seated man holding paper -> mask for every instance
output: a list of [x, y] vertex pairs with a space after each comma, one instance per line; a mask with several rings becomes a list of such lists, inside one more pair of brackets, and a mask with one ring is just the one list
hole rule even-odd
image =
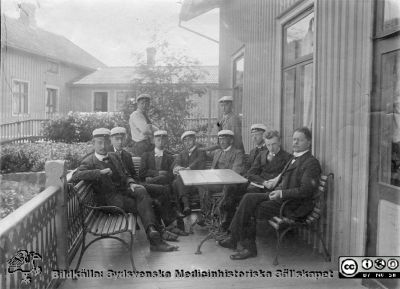
[[287, 200], [293, 200], [284, 210], [284, 215], [291, 218], [301, 219], [311, 212], [314, 206], [313, 199], [314, 194], [318, 187], [321, 170], [320, 163], [311, 153], [311, 132], [308, 128], [304, 127], [295, 130], [293, 137], [293, 156], [285, 166], [280, 174], [276, 179], [271, 190], [264, 193], [249, 193], [245, 195], [241, 201], [232, 221], [229, 228], [230, 236], [224, 240], [218, 241], [219, 245], [226, 248], [235, 249], [239, 243], [242, 248], [234, 254], [229, 257], [233, 260], [239, 260], [257, 256], [257, 249], [255, 241], [256, 237], [256, 219], [263, 219], [268, 220], [279, 214], [282, 203]]
[[260, 152], [254, 160], [250, 169], [247, 173], [246, 176], [249, 180], [251, 182], [247, 189], [247, 193], [261, 193], [266, 191], [266, 189], [272, 189], [276, 183], [276, 178], [282, 170], [291, 157], [291, 154], [281, 149], [281, 143], [279, 131], [273, 130], [265, 133], [265, 142], [267, 149]]

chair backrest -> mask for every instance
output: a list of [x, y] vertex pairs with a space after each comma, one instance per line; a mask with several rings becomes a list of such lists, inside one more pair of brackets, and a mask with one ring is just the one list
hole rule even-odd
[[322, 215], [326, 205], [327, 194], [329, 182], [329, 178], [335, 176], [331, 173], [327, 175], [321, 175], [319, 181], [319, 185], [317, 190], [314, 195], [314, 207], [312, 211], [307, 217], [304, 221], [308, 224], [311, 224], [319, 220], [321, 216]]

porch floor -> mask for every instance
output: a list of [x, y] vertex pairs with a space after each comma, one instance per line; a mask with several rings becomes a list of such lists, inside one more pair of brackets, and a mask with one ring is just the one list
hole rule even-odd
[[[137, 231], [134, 244], [134, 259], [137, 270], [171, 270], [172, 278], [126, 278], [114, 279], [98, 278], [73, 280], [67, 279], [58, 288], [65, 289], [80, 288], [84, 289], [95, 288], [116, 288], [120, 289], [131, 288], [143, 288], [147, 289], [162, 288], [255, 288], [294, 288], [298, 289], [342, 288], [356, 289], [363, 288], [358, 280], [349, 280], [337, 279], [337, 267], [323, 261], [323, 257], [318, 254], [314, 254], [312, 249], [302, 242], [296, 242], [294, 238], [298, 236], [289, 236], [283, 245], [282, 251], [283, 253], [279, 260], [281, 264], [275, 267], [272, 263], [275, 250], [275, 236], [260, 236], [257, 241], [258, 249], [258, 257], [240, 261], [233, 261], [228, 258], [232, 251], [219, 246], [212, 240], [207, 241], [203, 246], [201, 255], [195, 255], [194, 252], [201, 237], [206, 235], [207, 231], [203, 228], [196, 226], [194, 234], [186, 237], [180, 237], [179, 246], [179, 251], [166, 253], [151, 252], [143, 230]], [[313, 270], [334, 270], [334, 278], [321, 278], [317, 280], [313, 278], [275, 277], [259, 278], [174, 278], [174, 272], [179, 269], [190, 270], [198, 269], [203, 270], [214, 269], [243, 270], [256, 270], [260, 269], [271, 271], [273, 276], [278, 269]], [[107, 239], [96, 242], [86, 251], [79, 268], [89, 270], [131, 270], [130, 259], [125, 247], [116, 240]], [[75, 268], [79, 251], [70, 267]]]

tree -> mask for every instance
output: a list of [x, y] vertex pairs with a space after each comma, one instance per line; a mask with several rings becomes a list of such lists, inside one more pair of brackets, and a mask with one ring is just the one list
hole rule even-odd
[[138, 89], [138, 94], [142, 93], [146, 93], [152, 96], [149, 117], [157, 126], [168, 131], [170, 142], [170, 149], [175, 150], [179, 147], [181, 134], [185, 131], [185, 120], [189, 115], [189, 111], [193, 104], [189, 98], [190, 95], [197, 94], [202, 95], [205, 91], [196, 87], [195, 82], [202, 77], [204, 72], [200, 70], [198, 61], [181, 54], [175, 53], [168, 49], [168, 42], [163, 42], [155, 47], [159, 56], [156, 60], [164, 65], [148, 65], [144, 60], [144, 55], [138, 55], [137, 75], [132, 83]]

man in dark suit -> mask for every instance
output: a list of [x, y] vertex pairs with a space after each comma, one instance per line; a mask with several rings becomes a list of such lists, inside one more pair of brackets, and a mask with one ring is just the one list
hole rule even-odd
[[[248, 173], [248, 171], [252, 166], [258, 155], [262, 152], [267, 150], [267, 148], [264, 139], [264, 133], [265, 133], [267, 129], [265, 125], [263, 124], [253, 124], [250, 130], [253, 143], [254, 144], [254, 148], [250, 150], [249, 157], [246, 164], [246, 170]], [[247, 177], [248, 174], [246, 173], [244, 176]]]
[[[157, 216], [163, 220], [165, 226], [168, 226], [176, 220], [177, 216], [172, 209], [168, 188], [162, 185], [140, 183], [146, 190], [153, 200], [155, 200], [154, 204], [155, 206], [154, 208]], [[110, 136], [113, 149], [112, 150], [121, 158], [123, 166], [129, 175], [133, 178], [136, 176], [136, 172], [132, 158], [131, 154], [123, 149], [123, 144], [126, 139], [126, 129], [122, 127], [115, 127], [111, 130], [111, 134]], [[163, 232], [162, 236], [167, 240], [172, 241], [177, 239], [177, 236], [174, 236], [168, 232]]]
[[154, 142], [155, 146], [154, 150], [144, 153], [141, 158], [141, 165], [139, 171], [139, 178], [149, 184], [171, 185], [173, 178], [172, 168], [174, 161], [173, 155], [164, 149], [166, 145], [168, 140], [168, 136], [167, 132], [163, 130], [159, 130], [154, 133]]
[[[245, 164], [243, 152], [233, 146], [234, 140], [234, 133], [230, 130], [222, 130], [218, 132], [218, 139], [220, 147], [221, 148], [214, 151], [211, 169], [230, 169], [243, 176]], [[203, 200], [202, 209], [205, 210], [205, 204], [209, 202], [208, 194], [210, 193], [223, 191], [223, 196], [219, 206], [223, 216], [222, 228], [226, 230], [229, 225], [230, 221], [234, 214], [237, 205], [244, 192], [240, 189], [242, 185], [211, 185], [206, 188], [202, 187], [199, 191], [201, 196], [201, 200]]]
[[292, 156], [292, 155], [281, 149], [280, 135], [278, 131], [273, 130], [265, 133], [265, 143], [267, 150], [263, 150], [258, 154], [246, 176], [249, 180], [251, 182], [247, 189], [247, 193], [266, 192], [267, 189], [271, 189], [273, 186], [272, 180], [277, 177]]
[[196, 135], [194, 131], [187, 131], [182, 134], [181, 139], [183, 142], [185, 150], [178, 155], [173, 166], [173, 173], [177, 176], [173, 183], [173, 187], [177, 194], [179, 199], [183, 205], [183, 215], [190, 215], [191, 211], [189, 204], [189, 196], [198, 192], [197, 188], [192, 186], [185, 186], [178, 172], [181, 170], [201, 170], [205, 168], [206, 157], [206, 153], [204, 151], [200, 151], [196, 142]]
[[284, 213], [285, 216], [300, 219], [308, 214], [313, 208], [313, 196], [318, 187], [318, 182], [321, 172], [321, 168], [319, 162], [311, 153], [311, 131], [307, 128], [303, 127], [296, 130], [293, 135], [293, 146], [294, 156], [287, 164], [280, 175], [274, 179], [279, 184], [266, 194], [254, 193], [246, 194], [241, 201], [229, 228], [231, 233], [229, 237], [217, 243], [221, 246], [232, 249], [236, 248], [238, 242], [244, 248], [229, 257], [233, 260], [238, 260], [257, 256], [257, 250], [255, 241], [256, 235], [256, 219], [270, 219], [279, 214], [280, 208], [283, 202], [287, 200], [294, 200], [287, 208]]
[[107, 150], [110, 146], [110, 130], [103, 128], [93, 130], [93, 141], [95, 152], [84, 159], [81, 164], [73, 175], [73, 180], [83, 180], [91, 182], [95, 193], [95, 201], [100, 205], [118, 206], [127, 212], [138, 214], [141, 219], [150, 243], [150, 250], [155, 251], [172, 251], [178, 248], [175, 246], [171, 246], [162, 239], [156, 227], [160, 227], [156, 220], [152, 206], [152, 201], [146, 190], [140, 185], [136, 184], [135, 180], [129, 175], [123, 165], [119, 156], [115, 153], [107, 153]]

